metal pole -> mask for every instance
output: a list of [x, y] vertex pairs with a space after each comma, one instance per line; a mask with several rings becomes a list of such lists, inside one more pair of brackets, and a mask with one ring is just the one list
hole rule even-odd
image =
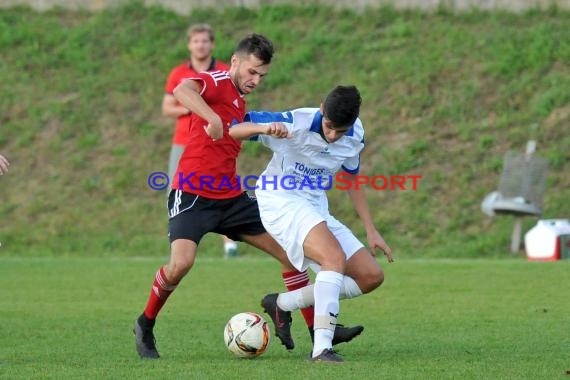
[[522, 224], [523, 218], [519, 216], [515, 217], [515, 222], [511, 238], [511, 253], [515, 254], [519, 252], [521, 241], [522, 228]]

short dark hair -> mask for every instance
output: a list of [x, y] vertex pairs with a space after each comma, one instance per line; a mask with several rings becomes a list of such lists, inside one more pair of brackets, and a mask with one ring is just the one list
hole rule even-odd
[[247, 36], [239, 42], [234, 52], [239, 55], [249, 55], [253, 54], [257, 58], [265, 64], [269, 64], [271, 60], [274, 53], [274, 49], [273, 45], [271, 41], [265, 37], [261, 35], [253, 33]]
[[323, 113], [325, 117], [331, 121], [334, 127], [332, 128], [339, 127], [349, 127], [353, 125], [357, 118], [358, 118], [362, 101], [361, 96], [356, 86], [341, 86], [339, 85], [332, 90], [327, 96], [323, 104]]

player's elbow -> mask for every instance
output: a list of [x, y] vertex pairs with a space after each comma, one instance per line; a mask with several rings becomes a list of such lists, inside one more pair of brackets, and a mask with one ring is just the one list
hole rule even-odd
[[186, 90], [185, 82], [182, 82], [176, 86], [173, 91], [173, 93], [172, 93], [175, 99], [180, 100], [181, 97], [187, 89]]
[[192, 80], [185, 80], [181, 82], [174, 88], [173, 93], [174, 97], [179, 101], [184, 97], [187, 96], [193, 92], [199, 93], [200, 92], [200, 88], [198, 88], [196, 82]]
[[169, 93], [165, 93], [162, 100], [161, 107], [161, 111], [163, 116], [170, 117], [171, 115], [171, 110], [172, 105], [176, 105], [177, 103], [176, 99], [174, 98], [173, 94]]

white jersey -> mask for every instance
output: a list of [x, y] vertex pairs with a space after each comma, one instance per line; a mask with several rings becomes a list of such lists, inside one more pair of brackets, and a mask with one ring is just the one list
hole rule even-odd
[[361, 120], [357, 119], [353, 125], [345, 135], [333, 143], [328, 143], [321, 134], [323, 116], [318, 108], [302, 108], [282, 113], [260, 112], [248, 112], [244, 120], [259, 124], [268, 124], [274, 122], [282, 122], [293, 136], [289, 139], [280, 139], [265, 135], [257, 135], [251, 140], [259, 140], [274, 152], [272, 159], [257, 181], [256, 197], [262, 197], [272, 191], [271, 198], [277, 197], [301, 197], [308, 201], [324, 214], [328, 214], [328, 203], [325, 191], [335, 185], [335, 174], [341, 170], [353, 174], [358, 174], [360, 162], [360, 153], [364, 147], [364, 132]]
[[354, 174], [358, 174], [360, 161], [359, 156], [364, 146], [362, 122], [358, 119], [345, 135], [333, 143], [328, 143], [322, 135], [322, 114], [318, 108], [303, 108], [283, 113], [249, 112], [243, 120], [261, 124], [276, 122], [284, 123], [293, 137], [289, 139], [279, 139], [265, 135], [260, 135], [255, 138], [270, 148], [274, 154], [266, 169], [260, 176], [256, 184], [256, 193], [261, 220], [266, 230], [286, 251], [288, 259], [297, 270], [303, 271], [315, 262], [304, 256], [304, 243], [309, 232], [318, 224], [324, 222], [340, 244], [347, 260], [364, 246], [347, 227], [329, 214], [326, 190], [334, 186], [335, 174], [341, 170]]

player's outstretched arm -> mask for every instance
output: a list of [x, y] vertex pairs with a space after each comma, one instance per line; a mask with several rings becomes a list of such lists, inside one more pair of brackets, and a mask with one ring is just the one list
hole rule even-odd
[[175, 99], [185, 107], [199, 116], [208, 122], [208, 125], [204, 126], [205, 131], [213, 140], [217, 140], [223, 138], [223, 127], [221, 118], [217, 115], [205, 101], [200, 94], [201, 88], [199, 82], [192, 80], [185, 80], [176, 87], [173, 92]]
[[244, 140], [254, 136], [262, 134], [271, 136], [277, 138], [290, 138], [291, 136], [287, 129], [283, 123], [276, 122], [268, 124], [257, 124], [249, 122], [245, 122], [232, 126], [229, 131], [230, 136], [238, 140]]
[[[351, 186], [348, 190], [351, 200], [356, 211], [363, 223], [367, 234], [367, 241], [372, 254], [375, 254], [376, 249], [381, 249], [384, 253], [389, 263], [394, 261], [391, 249], [385, 241], [374, 225], [370, 211], [364, 188], [359, 186], [357, 189], [356, 183], [353, 182]], [[354, 181], [354, 176], [351, 177]]]
[[4, 175], [3, 174], [8, 172], [8, 168], [10, 165], [9, 161], [2, 155], [0, 153], [0, 175]]

